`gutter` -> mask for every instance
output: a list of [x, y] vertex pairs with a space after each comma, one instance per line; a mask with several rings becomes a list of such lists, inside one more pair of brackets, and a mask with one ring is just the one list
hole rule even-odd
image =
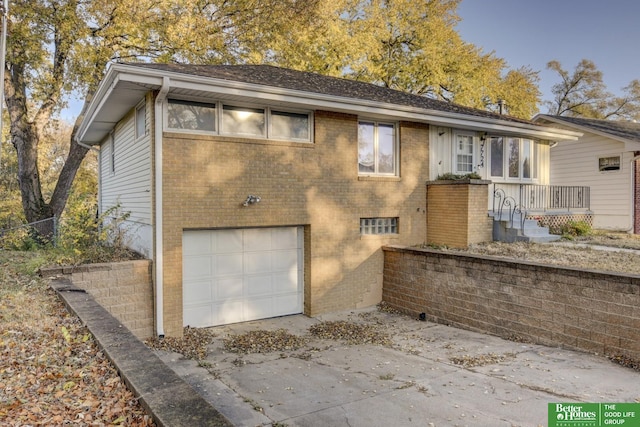
[[80, 146], [89, 150], [92, 150], [98, 153], [100, 153], [100, 149], [99, 149], [94, 146], [93, 146], [80, 142], [78, 138], [76, 136], [75, 142]]
[[581, 132], [562, 129], [531, 123], [513, 122], [501, 119], [473, 115], [448, 111], [443, 111], [383, 102], [303, 91], [237, 81], [136, 67], [123, 64], [114, 64], [109, 71], [119, 72], [118, 80], [151, 84], [170, 74], [173, 88], [221, 94], [234, 98], [239, 97], [258, 98], [264, 102], [279, 102], [320, 109], [377, 116], [395, 117], [401, 120], [408, 120], [450, 127], [463, 128], [492, 132], [502, 132], [524, 134], [529, 137], [552, 140], [575, 140], [582, 136]]
[[154, 280], [156, 291], [156, 300], [155, 304], [156, 318], [156, 330], [159, 337], [164, 337], [163, 271], [163, 215], [162, 211], [163, 199], [163, 188], [162, 184], [163, 164], [162, 154], [163, 150], [162, 138], [163, 134], [163, 104], [170, 87], [170, 80], [167, 76], [163, 77], [162, 85], [155, 100], [154, 107], [154, 156], [155, 220], [155, 224], [154, 241], [155, 245], [154, 267]]

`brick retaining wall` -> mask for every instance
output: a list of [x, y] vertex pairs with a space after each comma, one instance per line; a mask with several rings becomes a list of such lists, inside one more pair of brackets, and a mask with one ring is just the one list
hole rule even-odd
[[386, 246], [384, 252], [383, 300], [391, 306], [412, 314], [426, 313], [428, 320], [509, 338], [609, 355], [622, 355], [640, 361], [640, 276], [587, 271], [524, 262], [508, 261], [490, 257], [439, 252], [435, 250]]
[[124, 325], [137, 337], [142, 340], [154, 336], [153, 287], [151, 277], [151, 260], [133, 260], [121, 262], [59, 267], [41, 269], [42, 277], [67, 276], [75, 286], [85, 290], [93, 296], [96, 301]]

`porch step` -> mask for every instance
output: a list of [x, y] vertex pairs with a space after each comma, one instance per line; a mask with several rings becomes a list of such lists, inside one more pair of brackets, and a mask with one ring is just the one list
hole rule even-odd
[[513, 220], [494, 217], [493, 226], [493, 240], [507, 242], [511, 243], [519, 241], [539, 243], [547, 243], [560, 240], [561, 236], [549, 233], [548, 227], [543, 227], [539, 226], [536, 220], [527, 219], [522, 223], [520, 214], [514, 214]]

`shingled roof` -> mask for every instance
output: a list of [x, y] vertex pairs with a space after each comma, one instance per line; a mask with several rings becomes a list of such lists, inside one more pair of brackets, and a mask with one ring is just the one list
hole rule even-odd
[[467, 107], [444, 101], [391, 89], [373, 84], [352, 80], [327, 76], [315, 73], [299, 71], [266, 65], [204, 65], [182, 64], [130, 63], [124, 63], [129, 65], [163, 71], [255, 84], [341, 97], [345, 97], [372, 101], [475, 116], [534, 125], [531, 121]]
[[575, 128], [579, 128], [584, 131], [594, 131], [601, 134], [605, 134], [637, 142], [640, 142], [640, 123], [629, 121], [620, 121], [592, 119], [547, 115], [538, 115], [535, 120], [541, 120], [558, 124], [566, 123], [566, 125]]

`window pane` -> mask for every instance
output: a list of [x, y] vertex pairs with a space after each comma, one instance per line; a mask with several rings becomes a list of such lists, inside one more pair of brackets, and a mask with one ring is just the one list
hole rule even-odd
[[519, 177], [520, 150], [520, 143], [519, 139], [510, 138], [508, 144], [509, 152], [508, 177], [515, 178]]
[[523, 138], [522, 143], [522, 178], [531, 178], [531, 151], [532, 141]]
[[216, 110], [215, 105], [186, 102], [174, 100], [170, 100], [168, 106], [168, 127], [174, 129], [198, 130], [216, 132]]
[[378, 173], [389, 174], [393, 174], [395, 171], [395, 144], [394, 125], [380, 124], [378, 126]]
[[135, 138], [139, 138], [145, 135], [146, 125], [146, 108], [144, 104], [136, 108], [135, 121]]
[[358, 129], [358, 164], [360, 173], [375, 173], [374, 141], [374, 123], [360, 122]]
[[613, 171], [620, 170], [620, 156], [613, 157], [599, 158], [598, 163], [600, 172], [605, 171]]
[[256, 136], [264, 136], [265, 132], [265, 114], [263, 109], [255, 109], [234, 107], [225, 105], [223, 108], [222, 129], [223, 133]]
[[503, 168], [504, 170], [504, 143], [502, 137], [492, 137], [490, 141], [491, 159], [491, 176], [500, 177], [504, 175]]
[[473, 171], [473, 137], [466, 135], [457, 135], [456, 158], [456, 170], [459, 172], [463, 172], [468, 173]]
[[307, 140], [310, 140], [309, 129], [309, 115], [305, 114], [271, 111], [271, 136], [275, 138]]

